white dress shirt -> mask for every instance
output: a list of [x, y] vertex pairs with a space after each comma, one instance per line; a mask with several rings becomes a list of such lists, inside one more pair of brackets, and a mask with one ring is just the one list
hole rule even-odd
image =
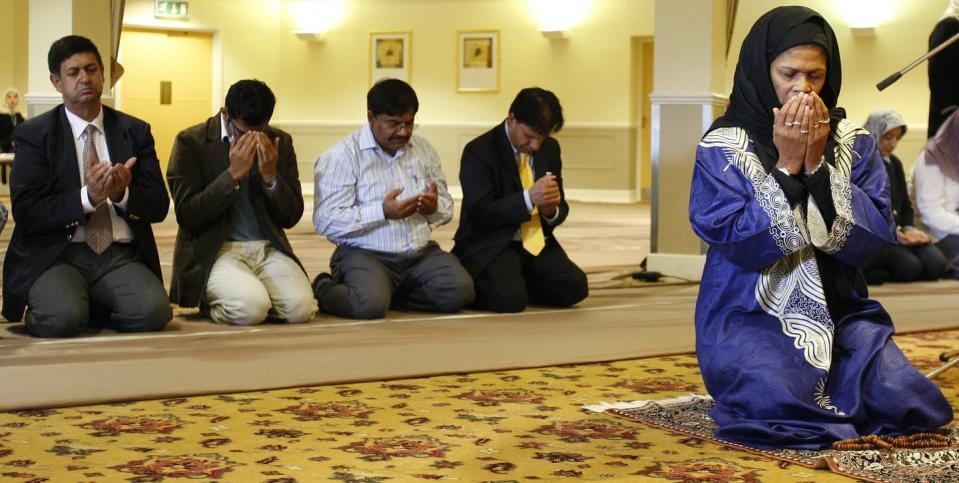
[[920, 153], [913, 167], [913, 179], [916, 207], [922, 221], [936, 238], [940, 240], [950, 235], [959, 235], [959, 182], [944, 175], [938, 165], [925, 162], [924, 153]]
[[[90, 201], [87, 192], [87, 187], [84, 183], [86, 168], [83, 157], [83, 151], [86, 138], [85, 130], [90, 123], [95, 126], [96, 130], [94, 142], [100, 162], [110, 165], [111, 160], [106, 141], [103, 120], [103, 112], [102, 107], [95, 120], [88, 122], [72, 113], [69, 109], [65, 108], [66, 115], [69, 122], [75, 143], [81, 186], [81, 201], [85, 213], [89, 214], [94, 212], [96, 208]], [[112, 209], [109, 210], [112, 224], [114, 242], [120, 242], [124, 243], [132, 241], [134, 237], [133, 233], [126, 221], [116, 213], [116, 209], [125, 210], [128, 202], [128, 188], [119, 203], [114, 203], [108, 196], [105, 202], [109, 204]], [[80, 225], [76, 229], [71, 242], [85, 242], [85, 225]]]
[[[432, 227], [443, 225], [452, 219], [453, 201], [447, 190], [447, 184], [438, 155], [433, 147], [423, 138], [414, 134], [407, 145], [391, 156], [380, 147], [374, 137], [370, 126], [367, 122], [358, 130], [331, 147], [317, 159], [314, 169], [314, 208], [313, 221], [316, 232], [327, 237], [331, 242], [369, 250], [398, 254], [412, 254], [426, 246], [430, 239]], [[387, 194], [394, 189], [403, 188], [397, 199], [402, 200], [430, 190], [430, 182], [435, 182], [438, 190], [437, 211], [427, 217], [416, 213], [401, 220], [389, 220], [384, 217], [383, 202]]]

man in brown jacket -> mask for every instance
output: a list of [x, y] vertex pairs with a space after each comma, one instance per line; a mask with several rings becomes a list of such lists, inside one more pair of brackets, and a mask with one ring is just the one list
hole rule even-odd
[[283, 230], [294, 227], [303, 214], [303, 201], [291, 135], [269, 125], [276, 99], [266, 84], [256, 80], [240, 80], [229, 88], [224, 108], [205, 122], [181, 131], [175, 140], [167, 175], [179, 229], [175, 247], [170, 299], [182, 307], [200, 307], [214, 322], [241, 325], [256, 325], [268, 318], [293, 323], [308, 321], [317, 309], [309, 281]]

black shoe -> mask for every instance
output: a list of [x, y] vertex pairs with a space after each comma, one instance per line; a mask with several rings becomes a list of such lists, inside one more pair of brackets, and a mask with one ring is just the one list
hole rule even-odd
[[319, 301], [321, 298], [321, 296], [334, 282], [330, 274], [326, 272], [322, 272], [315, 277], [312, 282], [312, 287], [315, 298]]

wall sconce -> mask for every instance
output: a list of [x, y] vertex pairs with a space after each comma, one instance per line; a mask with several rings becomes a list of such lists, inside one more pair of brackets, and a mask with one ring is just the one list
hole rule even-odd
[[312, 0], [310, 1], [297, 1], [289, 4], [289, 12], [292, 23], [296, 28], [293, 32], [299, 39], [312, 43], [322, 43], [325, 39], [325, 33], [343, 21], [346, 10], [346, 2], [342, 0]]
[[842, 0], [836, 4], [842, 15], [848, 22], [852, 35], [859, 38], [875, 37], [877, 27], [890, 18], [894, 12], [894, 3], [889, 0]]
[[591, 0], [530, 0], [529, 4], [533, 14], [540, 26], [539, 30], [545, 38], [552, 40], [559, 40], [568, 39], [570, 29], [581, 23], [587, 15]]
[[564, 30], [556, 30], [540, 29], [540, 33], [546, 38], [552, 40], [564, 40], [568, 39], [568, 32]]
[[325, 32], [302, 30], [297, 30], [293, 32], [298, 38], [304, 41], [312, 43], [321, 43], [325, 41]]

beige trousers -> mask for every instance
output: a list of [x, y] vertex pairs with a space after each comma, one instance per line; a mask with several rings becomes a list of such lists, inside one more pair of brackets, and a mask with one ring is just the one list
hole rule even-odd
[[276, 249], [268, 241], [234, 242], [229, 241], [224, 243], [213, 266], [206, 288], [206, 298], [211, 319], [218, 323], [240, 325], [255, 325], [264, 321], [267, 317], [291, 323], [300, 323], [310, 320], [317, 311], [317, 306], [309, 280], [299, 265], [292, 259]]

